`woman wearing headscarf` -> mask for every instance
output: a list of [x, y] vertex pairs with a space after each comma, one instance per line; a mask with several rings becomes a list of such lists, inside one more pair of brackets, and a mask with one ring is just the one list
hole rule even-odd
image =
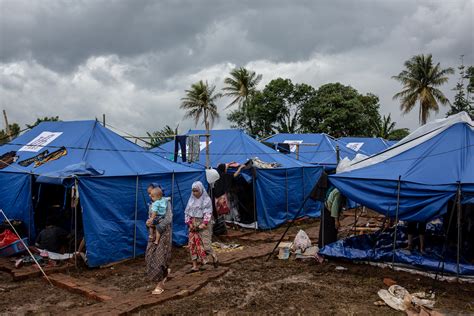
[[[149, 240], [147, 245], [145, 257], [147, 275], [150, 280], [158, 283], [152, 293], [152, 294], [159, 295], [164, 291], [164, 284], [170, 271], [169, 267], [171, 259], [172, 239], [172, 221], [173, 215], [171, 205], [169, 202], [164, 218], [156, 227], [161, 236], [157, 245]], [[148, 226], [153, 225], [151, 221], [147, 219], [146, 225]]]
[[214, 267], [217, 268], [218, 264], [217, 257], [212, 248], [212, 202], [203, 185], [200, 181], [197, 181], [192, 184], [192, 192], [185, 210], [185, 223], [187, 224], [189, 231], [189, 241], [188, 243], [192, 261], [192, 268], [189, 273], [199, 271], [198, 263], [199, 261], [203, 264], [207, 263], [206, 255], [212, 255]]

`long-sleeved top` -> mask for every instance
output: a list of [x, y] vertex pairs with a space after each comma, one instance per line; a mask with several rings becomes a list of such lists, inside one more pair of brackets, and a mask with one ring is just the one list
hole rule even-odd
[[338, 218], [342, 207], [341, 202], [341, 195], [338, 189], [336, 188], [330, 192], [325, 204], [327, 209], [331, 212], [331, 217], [336, 218]]

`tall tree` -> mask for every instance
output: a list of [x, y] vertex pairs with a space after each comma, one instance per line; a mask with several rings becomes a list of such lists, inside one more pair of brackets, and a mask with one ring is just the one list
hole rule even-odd
[[177, 133], [178, 127], [175, 128], [177, 129], [173, 129], [168, 125], [166, 125], [163, 129], [156, 131], [155, 131], [151, 133], [147, 132], [148, 137], [150, 137], [149, 140], [149, 144], [150, 148], [154, 148], [173, 140], [175, 138], [174, 137], [170, 135], [176, 135]]
[[[221, 93], [214, 93], [216, 86], [209, 86], [207, 82], [205, 84], [202, 80], [192, 85], [189, 90], [185, 90], [186, 96], [180, 100], [182, 100], [180, 108], [186, 110], [185, 118], [190, 118], [194, 119], [196, 125], [198, 124], [200, 119], [202, 118], [207, 134], [209, 134], [210, 128], [214, 122], [219, 116], [217, 109], [216, 101], [223, 96]], [[209, 137], [206, 137], [206, 165], [209, 166]]]
[[249, 106], [250, 101], [257, 91], [257, 87], [262, 78], [262, 75], [258, 75], [254, 72], [250, 71], [243, 67], [233, 69], [230, 73], [230, 77], [225, 78], [224, 82], [225, 86], [222, 90], [224, 91], [224, 95], [233, 98], [232, 102], [226, 107], [228, 108], [237, 104], [239, 106], [239, 110], [244, 112], [247, 119], [247, 123], [252, 134], [254, 133]]
[[439, 62], [434, 66], [431, 54], [425, 55], [415, 55], [404, 63], [405, 69], [396, 76], [391, 77], [403, 84], [403, 90], [393, 96], [393, 99], [400, 99], [400, 107], [404, 114], [409, 113], [419, 101], [419, 121], [422, 125], [426, 123], [431, 111], [439, 112], [439, 103], [443, 105], [449, 104], [449, 100], [446, 97], [437, 87], [439, 87], [448, 81], [448, 75], [452, 74], [455, 72], [451, 67], [442, 69]]
[[[315, 88], [305, 84], [293, 84], [290, 79], [277, 78], [268, 83], [261, 92], [256, 92], [248, 103], [245, 110], [241, 109], [235, 110], [228, 116], [228, 120], [236, 124], [232, 126], [246, 129], [251, 134], [260, 137], [266, 137], [276, 132], [289, 133], [294, 133], [300, 131], [300, 114], [303, 107], [314, 96]], [[252, 126], [248, 125], [249, 120], [252, 122]]]
[[26, 124], [27, 127], [30, 128], [30, 129], [35, 127], [42, 122], [49, 121], [60, 121], [59, 116], [54, 116], [56, 117], [49, 117], [37, 118], [37, 119], [34, 123], [30, 125]]
[[380, 116], [378, 112], [379, 106], [379, 101], [378, 97], [372, 94], [361, 95], [356, 89], [349, 86], [345, 86], [339, 83], [330, 83], [322, 86], [317, 90], [314, 95], [302, 108], [300, 117], [301, 129], [303, 132], [316, 133], [326, 133], [335, 137], [350, 136], [372, 136], [374, 133], [374, 122], [380, 121]]
[[464, 111], [468, 113], [472, 118], [474, 115], [474, 108], [468, 99], [467, 95], [468, 91], [465, 86], [464, 79], [466, 78], [465, 67], [462, 60], [464, 56], [461, 56], [461, 64], [458, 68], [459, 72], [459, 78], [456, 84], [455, 88], [452, 89], [457, 92], [454, 98], [454, 102], [450, 106], [450, 110], [447, 112], [447, 116], [455, 114]]

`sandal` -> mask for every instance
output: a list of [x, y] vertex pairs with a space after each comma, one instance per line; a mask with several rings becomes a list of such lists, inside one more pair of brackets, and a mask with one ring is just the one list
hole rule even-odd
[[192, 268], [186, 272], [186, 274], [190, 274], [195, 273], [200, 271], [200, 269], [199, 268], [195, 269]]
[[156, 288], [152, 291], [152, 295], [159, 295], [163, 293], [164, 289], [160, 288]]

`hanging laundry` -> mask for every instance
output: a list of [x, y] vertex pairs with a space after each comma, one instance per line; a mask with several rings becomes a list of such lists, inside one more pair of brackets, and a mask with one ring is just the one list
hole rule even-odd
[[199, 135], [189, 135], [187, 138], [187, 147], [188, 151], [187, 160], [189, 163], [199, 161], [200, 149], [200, 139]]
[[186, 135], [182, 135], [182, 136], [177, 135], [176, 137], [175, 135], [175, 141], [174, 158], [174, 162], [177, 162], [177, 160], [179, 153], [179, 148], [181, 151], [182, 162], [186, 162], [186, 141], [187, 137]]
[[11, 164], [15, 162], [18, 158], [17, 154], [16, 156], [16, 151], [10, 151], [0, 156], [0, 169], [3, 169], [7, 167]]
[[49, 154], [49, 152], [50, 151], [46, 150], [35, 156], [18, 162], [19, 165], [23, 167], [26, 167], [33, 163], [38, 161], [44, 159], [45, 156]]
[[53, 161], [58, 159], [66, 155], [67, 155], [67, 150], [65, 147], [61, 147], [61, 148], [43, 157], [41, 160], [37, 160], [34, 165], [35, 168], [40, 166], [50, 161]]
[[277, 146], [277, 150], [281, 153], [285, 154], [289, 154], [290, 152], [290, 144], [286, 143], [278, 143]]

